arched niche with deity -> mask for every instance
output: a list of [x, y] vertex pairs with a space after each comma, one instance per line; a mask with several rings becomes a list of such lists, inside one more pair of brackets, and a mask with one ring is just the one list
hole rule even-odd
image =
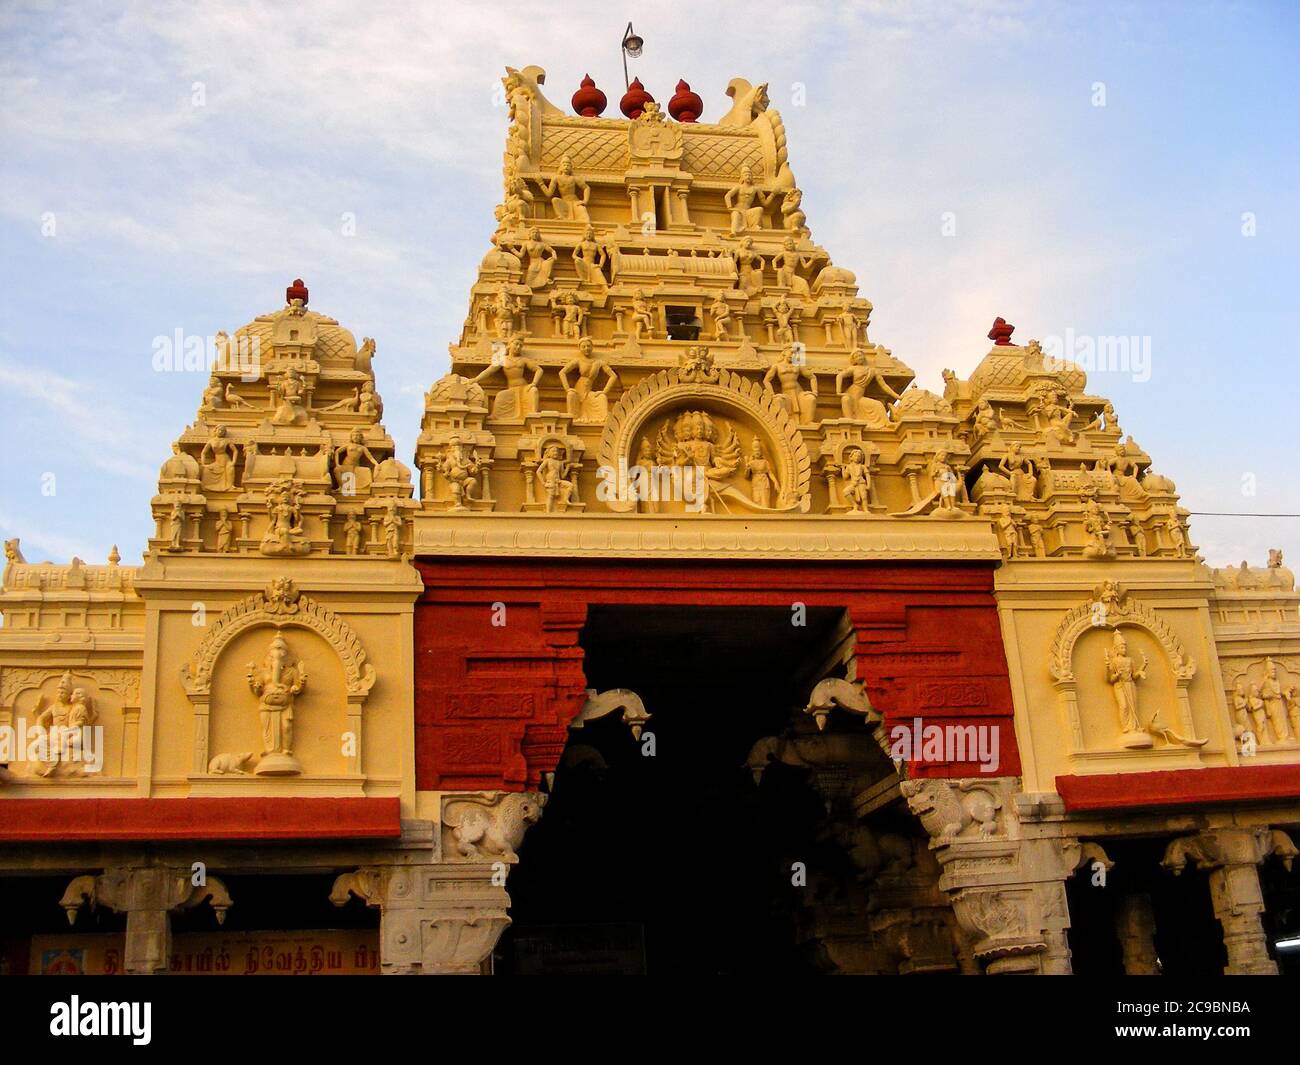
[[[615, 512], [775, 514], [808, 511], [810, 503], [811, 458], [797, 425], [777, 396], [737, 374], [713, 367], [704, 350], [695, 348], [683, 365], [648, 377], [623, 395], [611, 411], [598, 450], [598, 499]], [[647, 488], [654, 498], [644, 498]]]
[[375, 672], [357, 636], [344, 620], [318, 602], [298, 592], [289, 578], [277, 578], [267, 589], [234, 605], [216, 620], [183, 670], [181, 679], [194, 710], [193, 777], [243, 777], [362, 778], [363, 707], [375, 681]]

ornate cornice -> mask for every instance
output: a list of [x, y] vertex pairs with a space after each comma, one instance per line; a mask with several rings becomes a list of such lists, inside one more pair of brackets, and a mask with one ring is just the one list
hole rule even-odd
[[948, 522], [921, 517], [864, 519], [835, 515], [762, 517], [725, 515], [641, 515], [465, 513], [453, 517], [427, 512], [415, 515], [414, 547], [416, 555], [555, 557], [787, 559], [996, 561], [1002, 557], [990, 525], [984, 521]]

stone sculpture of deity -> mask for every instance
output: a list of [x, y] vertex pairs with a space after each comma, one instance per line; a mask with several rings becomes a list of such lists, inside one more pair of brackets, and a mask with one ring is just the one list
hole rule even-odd
[[[763, 379], [764, 389], [776, 393], [773, 380], [779, 384], [782, 401], [788, 413], [802, 424], [808, 424], [814, 421], [818, 394], [818, 384], [816, 376], [803, 361], [795, 362], [793, 347], [787, 346], [782, 349], [777, 361], [766, 372]], [[804, 391], [800, 386], [803, 379], [807, 380], [810, 389]]]
[[557, 174], [548, 182], [542, 186], [543, 195], [549, 198], [557, 219], [587, 223], [589, 219], [587, 205], [590, 194], [590, 186], [582, 179], [574, 175], [572, 162], [569, 156], [565, 155], [561, 158]]
[[[873, 381], [878, 383], [881, 389], [896, 401], [900, 395], [892, 389], [870, 364], [865, 350], [857, 348], [850, 354], [850, 365], [836, 375], [836, 392], [841, 395], [843, 417], [847, 419], [865, 422], [870, 428], [882, 428], [888, 425], [888, 411], [885, 404], [866, 394]], [[846, 389], [843, 382], [849, 378], [849, 384]]]
[[523, 355], [523, 337], [516, 333], [507, 343], [504, 354], [476, 376], [475, 383], [479, 384], [498, 373], [503, 376], [505, 384], [493, 399], [492, 415], [494, 419], [522, 420], [526, 415], [538, 412], [540, 399], [539, 386], [544, 372], [541, 366]]
[[248, 663], [247, 680], [251, 691], [258, 696], [263, 745], [262, 756], [254, 772], [259, 775], [298, 775], [303, 767], [293, 755], [293, 714], [296, 697], [306, 688], [307, 672], [303, 661], [291, 662], [289, 647], [283, 636], [276, 635], [271, 642], [260, 671], [255, 663]]
[[762, 228], [764, 219], [776, 196], [776, 192], [763, 192], [754, 184], [752, 168], [745, 164], [741, 169], [740, 182], [725, 193], [725, 204], [730, 213], [730, 234], [737, 237], [746, 230], [754, 230]]
[[[578, 355], [564, 366], [559, 373], [561, 385], [565, 390], [568, 413], [579, 422], [603, 423], [608, 415], [609, 394], [619, 381], [618, 375], [605, 361], [593, 356], [593, 343], [588, 337], [580, 341]], [[603, 374], [607, 378], [603, 386], [598, 390], [595, 385]], [[576, 372], [576, 377], [571, 386], [567, 375]]]

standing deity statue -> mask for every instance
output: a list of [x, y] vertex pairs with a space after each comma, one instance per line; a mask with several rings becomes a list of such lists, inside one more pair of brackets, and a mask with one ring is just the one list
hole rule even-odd
[[[494, 419], [522, 420], [525, 416], [538, 411], [540, 400], [540, 384], [544, 372], [541, 366], [523, 355], [523, 337], [516, 333], [511, 337], [502, 356], [493, 362], [475, 377], [475, 383], [479, 384], [498, 373], [503, 376], [505, 384], [493, 399], [492, 415]], [[531, 382], [527, 377], [528, 372], [532, 374]]]
[[609, 254], [606, 248], [595, 240], [593, 228], [589, 223], [586, 227], [581, 241], [576, 244], [573, 253], [573, 261], [580, 283], [601, 288], [607, 287], [603, 270], [609, 259]]
[[631, 309], [633, 333], [638, 340], [644, 338], [653, 339], [655, 334], [655, 315], [642, 290], [636, 290], [633, 295]]
[[238, 447], [228, 438], [226, 426], [222, 425], [212, 426], [208, 440], [201, 450], [199, 462], [201, 471], [200, 476], [202, 487], [207, 490], [230, 491], [235, 487], [235, 469], [238, 458]]
[[586, 311], [572, 291], [554, 293], [551, 298], [552, 313], [556, 323], [556, 334], [569, 339], [579, 339], [582, 335], [586, 318]]
[[1274, 737], [1277, 742], [1288, 742], [1291, 737], [1284, 694], [1279, 682], [1277, 668], [1272, 658], [1265, 659], [1264, 677], [1260, 685], [1260, 696], [1263, 701], [1268, 720]]
[[1293, 685], [1288, 687], [1284, 695], [1291, 732], [1294, 737], [1300, 738], [1300, 687]]
[[754, 250], [752, 237], [745, 237], [731, 254], [735, 263], [738, 288], [749, 297], [754, 297], [762, 291], [764, 283], [764, 258]]
[[1137, 682], [1145, 679], [1148, 661], [1144, 653], [1139, 667], [1129, 655], [1127, 642], [1119, 629], [1114, 632], [1111, 648], [1105, 652], [1107, 683], [1111, 686], [1113, 699], [1118, 713], [1121, 734], [1120, 742], [1125, 748], [1136, 749], [1152, 747], [1152, 737], [1140, 720], [1138, 712]]
[[1252, 682], [1247, 688], [1247, 704], [1255, 727], [1254, 731], [1258, 742], [1263, 743], [1267, 741], [1269, 736], [1266, 707], [1263, 699], [1260, 685]]
[[247, 681], [251, 691], [258, 697], [263, 746], [262, 754], [255, 771], [257, 775], [297, 775], [303, 767], [293, 755], [293, 715], [295, 699], [307, 686], [307, 673], [305, 665], [301, 660], [291, 664], [288, 644], [282, 636], [276, 635], [272, 640], [260, 671], [255, 663], [248, 663]]
[[361, 551], [361, 542], [363, 527], [355, 513], [349, 513], [344, 524], [345, 550], [348, 555], [359, 555]]
[[[842, 396], [842, 410], [844, 418], [864, 422], [871, 428], [885, 428], [889, 421], [888, 410], [885, 404], [867, 395], [867, 390], [874, 380], [887, 395], [896, 401], [901, 397], [884, 380], [870, 364], [865, 350], [858, 348], [851, 353], [849, 366], [836, 375], [836, 392]], [[848, 388], [843, 387], [846, 377], [850, 380]]]
[[[510, 291], [507, 285], [503, 282], [498, 287], [490, 303], [494, 329], [498, 338], [505, 339], [512, 335], [515, 329], [515, 319], [522, 309], [520, 302]], [[480, 331], [487, 332], [485, 316], [481, 316]]]
[[1245, 676], [1237, 678], [1231, 695], [1234, 723], [1234, 736], [1240, 740], [1249, 733], [1257, 743], [1259, 738], [1255, 733], [1250, 716], [1250, 708], [1249, 699], [1247, 694]]
[[855, 349], [860, 343], [865, 341], [866, 322], [861, 319], [857, 311], [850, 302], [845, 304], [838, 317], [843, 340], [846, 346], [851, 350]]
[[1126, 528], [1130, 539], [1139, 557], [1144, 558], [1148, 556], [1147, 540], [1140, 520], [1134, 515], [1129, 517]]
[[[763, 380], [763, 386], [767, 391], [774, 392], [773, 378], [779, 383], [783, 405], [789, 414], [805, 425], [814, 422], [818, 392], [818, 383], [815, 373], [810, 370], [802, 359], [796, 363], [792, 347], [783, 347], [777, 362], [766, 371]], [[800, 389], [800, 381], [806, 378], [809, 384], [809, 391]]]
[[1031, 546], [1035, 557], [1042, 558], [1046, 558], [1046, 550], [1043, 532], [1041, 525], [1035, 521], [1030, 521], [1027, 526]]
[[581, 463], [570, 460], [557, 443], [547, 445], [534, 473], [542, 490], [546, 512], [565, 511], [570, 503], [578, 502], [578, 485], [575, 473]]
[[816, 257], [801, 255], [796, 249], [795, 240], [791, 237], [786, 237], [783, 243], [781, 251], [774, 256], [773, 263], [778, 285], [787, 289], [794, 295], [809, 298], [811, 294], [808, 282], [798, 272], [800, 268], [809, 269], [816, 263]]
[[523, 243], [516, 246], [514, 250], [526, 263], [524, 283], [533, 289], [541, 288], [549, 283], [554, 265], [558, 257], [555, 249], [542, 238], [540, 229], [533, 227], [529, 232], [528, 239]]
[[234, 526], [229, 516], [229, 509], [221, 506], [218, 518], [215, 524], [215, 550], [220, 553], [230, 553], [234, 548]]
[[794, 344], [798, 340], [793, 323], [793, 309], [783, 294], [773, 308], [773, 313], [776, 320], [776, 335], [778, 342], [784, 345]]
[[574, 221], [586, 223], [590, 220], [587, 206], [591, 190], [588, 183], [574, 175], [572, 161], [568, 155], [564, 155], [560, 161], [558, 172], [550, 181], [541, 186], [543, 195], [549, 198], [557, 219]]
[[962, 486], [961, 481], [948, 459], [948, 452], [941, 448], [932, 456], [927, 464], [927, 472], [931, 480], [937, 503], [933, 516], [947, 518], [961, 517], [962, 513], [957, 507], [958, 496]]
[[404, 520], [399, 508], [397, 500], [391, 498], [386, 501], [382, 524], [384, 530], [386, 553], [391, 560], [400, 557], [400, 540], [404, 524]]
[[[580, 341], [578, 355], [564, 366], [559, 373], [560, 382], [565, 391], [568, 414], [579, 422], [603, 423], [608, 415], [609, 393], [619, 381], [618, 374], [603, 360], [593, 356], [593, 342], [587, 337]], [[604, 386], [597, 391], [596, 384], [602, 373], [606, 378]], [[574, 372], [578, 375], [570, 386], [568, 375]]]
[[867, 513], [870, 505], [871, 477], [869, 464], [861, 447], [847, 448], [844, 454], [844, 461], [840, 463], [838, 470], [841, 480], [841, 498], [849, 507], [851, 513]]
[[1004, 557], [1014, 559], [1018, 557], [1020, 548], [1019, 529], [1012, 515], [1007, 511], [1002, 511], [997, 515], [995, 523], [1003, 546]]
[[752, 168], [745, 164], [741, 169], [741, 181], [726, 192], [724, 202], [730, 213], [730, 232], [732, 236], [738, 236], [748, 229], [762, 229], [766, 213], [771, 206], [776, 195], [775, 192], [763, 192], [754, 184]]
[[1188, 557], [1186, 534], [1181, 521], [1176, 514], [1170, 514], [1165, 522], [1165, 528], [1169, 535], [1172, 551], [1175, 558], [1184, 559]]
[[182, 540], [184, 529], [185, 514], [183, 505], [178, 501], [173, 504], [169, 518], [169, 547], [172, 552], [179, 552], [183, 550]]
[[1119, 743], [1127, 749], [1144, 749], [1152, 747], [1154, 737], [1162, 737], [1167, 744], [1196, 748], [1204, 746], [1208, 741], [1204, 739], [1185, 738], [1164, 724], [1158, 708], [1152, 712], [1148, 721], [1143, 722], [1138, 708], [1138, 682], [1146, 679], [1148, 660], [1143, 652], [1140, 666], [1129, 656], [1127, 643], [1121, 631], [1116, 628], [1112, 640], [1112, 647], [1105, 652], [1106, 675], [1118, 713], [1121, 733]]
[[744, 468], [746, 477], [750, 480], [751, 487], [750, 496], [755, 505], [764, 508], [772, 507], [774, 474], [771, 462], [765, 457], [760, 439], [756, 435], [751, 442], [750, 453], [745, 462]]

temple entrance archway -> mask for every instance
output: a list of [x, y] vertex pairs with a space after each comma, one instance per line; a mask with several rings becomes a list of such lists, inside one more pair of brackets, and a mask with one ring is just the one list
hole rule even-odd
[[755, 742], [788, 729], [820, 665], [843, 639], [843, 610], [817, 609], [798, 627], [781, 608], [593, 606], [582, 635], [588, 681], [597, 691], [621, 686], [638, 692], [652, 716], [638, 741], [615, 714], [574, 730], [557, 767], [545, 815], [527, 835], [509, 885], [513, 923], [499, 947], [499, 969], [506, 971], [701, 973], [812, 970], [812, 961], [801, 952], [790, 923], [801, 889], [793, 886], [789, 855], [798, 854], [825, 875], [825, 856], [817, 835], [826, 812], [806, 773], [772, 769], [759, 784], [745, 762]]
[[[543, 816], [520, 836], [507, 887], [512, 923], [493, 957], [498, 972], [707, 972], [740, 971], [938, 972], [977, 969], [959, 930], [930, 840], [950, 823], [945, 803], [957, 802], [956, 832], [989, 834], [991, 793], [939, 786], [905, 802], [879, 726], [948, 721], [988, 728], [998, 744], [998, 774], [1018, 772], [1009, 693], [987, 567], [971, 565], [808, 564], [753, 561], [643, 562], [633, 568], [610, 559], [528, 560], [422, 560], [425, 592], [417, 606], [416, 752], [419, 787], [447, 792], [547, 794]], [[634, 691], [651, 716], [638, 737], [619, 714], [587, 715], [587, 700], [619, 688]], [[913, 767], [909, 776], [973, 777], [973, 754]], [[845, 702], [813, 696], [822, 681], [840, 685]]]

